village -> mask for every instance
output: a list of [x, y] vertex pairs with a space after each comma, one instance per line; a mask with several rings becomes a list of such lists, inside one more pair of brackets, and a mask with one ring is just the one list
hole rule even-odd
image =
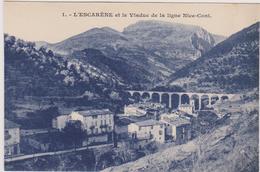
[[[108, 109], [99, 109], [77, 110], [67, 111], [60, 114], [54, 114], [50, 124], [52, 128], [44, 129], [35, 129], [29, 130], [21, 129], [20, 126], [12, 121], [5, 119], [5, 157], [6, 161], [14, 161], [20, 157], [32, 155], [32, 157], [38, 154], [52, 152], [81, 149], [87, 149], [91, 147], [111, 145], [115, 148], [119, 147], [126, 142], [131, 143], [131, 149], [136, 149], [141, 150], [147, 145], [152, 143], [160, 146], [168, 143], [176, 145], [183, 144], [196, 137], [193, 125], [193, 121], [195, 121], [199, 114], [195, 107], [195, 101], [191, 100], [187, 103], [180, 103], [176, 109], [171, 109], [162, 102], [154, 102], [148, 99], [144, 99], [127, 104], [122, 107], [124, 113], [119, 113], [115, 114]], [[204, 108], [210, 111], [214, 110], [211, 105], [209, 109], [206, 105]], [[222, 103], [227, 100], [221, 100]]]

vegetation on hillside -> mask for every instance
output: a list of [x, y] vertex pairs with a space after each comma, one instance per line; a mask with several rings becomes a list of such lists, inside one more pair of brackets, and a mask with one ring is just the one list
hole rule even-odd
[[35, 44], [31, 42], [27, 42], [16, 38], [13, 36], [5, 35], [5, 62], [6, 66], [5, 73], [5, 81], [8, 89], [6, 91], [11, 94], [16, 94], [13, 96], [26, 95], [42, 96], [47, 95], [64, 95], [62, 96], [71, 95], [75, 96], [83, 94], [87, 90], [94, 92], [102, 93], [102, 90], [106, 88], [115, 88], [120, 86], [120, 80], [115, 76], [108, 73], [104, 73], [97, 68], [87, 64], [82, 64], [80, 61], [67, 59], [53, 54], [53, 52], [42, 47], [39, 50], [35, 49]]
[[166, 85], [177, 85], [181, 86], [186, 90], [206, 91], [221, 92], [225, 92], [236, 93], [242, 90], [251, 89], [257, 87], [259, 79], [258, 80], [259, 74], [258, 70], [259, 68], [259, 22], [233, 35], [213, 48], [202, 57], [189, 64], [180, 70], [172, 76]]

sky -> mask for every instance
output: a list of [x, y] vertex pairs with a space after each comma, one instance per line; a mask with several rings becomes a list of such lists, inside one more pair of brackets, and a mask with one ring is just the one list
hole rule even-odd
[[[157, 20], [187, 24], [196, 25], [200, 26], [212, 33], [225, 36], [229, 36], [234, 33], [260, 20], [260, 4], [216, 4], [194, 3], [190, 4], [184, 3], [105, 3], [83, 3], [33, 2], [4, 2], [4, 32], [28, 41], [46, 41], [50, 43], [56, 43], [72, 36], [86, 31], [94, 27], [110, 27], [119, 31], [121, 31], [129, 25], [141, 20]], [[70, 16], [64, 17], [63, 13], [67, 15], [75, 13], [82, 12], [88, 13], [107, 12], [112, 13], [114, 17], [74, 17]], [[166, 14], [177, 14], [183, 16], [184, 12], [191, 15], [203, 14], [211, 16], [209, 17], [190, 17], [168, 18]], [[150, 17], [130, 17], [129, 13], [138, 13], [149, 14]], [[159, 15], [159, 13], [165, 14], [165, 17], [151, 17], [152, 13]], [[122, 12], [128, 15], [127, 17], [122, 17]], [[115, 17], [115, 14], [120, 14], [121, 17]]]

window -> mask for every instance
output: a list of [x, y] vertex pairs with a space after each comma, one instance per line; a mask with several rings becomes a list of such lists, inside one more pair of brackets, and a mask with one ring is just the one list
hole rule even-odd
[[5, 135], [8, 135], [9, 133], [9, 131], [7, 130], [5, 130]]
[[8, 148], [5, 148], [5, 154], [7, 155], [11, 155], [11, 151], [10, 148], [6, 147]]
[[153, 129], [153, 126], [151, 126], [151, 129]]
[[162, 130], [159, 130], [159, 135], [162, 135]]
[[4, 136], [6, 140], [10, 139], [11, 137], [10, 132], [9, 134], [9, 130], [5, 130], [5, 132]]
[[141, 126], [139, 126], [139, 132], [141, 130]]

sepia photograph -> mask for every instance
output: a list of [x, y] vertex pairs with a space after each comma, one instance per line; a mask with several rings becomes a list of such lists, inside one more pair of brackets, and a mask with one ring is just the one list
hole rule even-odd
[[259, 40], [260, 4], [149, 2], [89, 2], [55, 1], [51, 2], [5, 1], [3, 14], [4, 64], [4, 114], [2, 118], [4, 125], [4, 171], [73, 171], [138, 172], [259, 172]]

